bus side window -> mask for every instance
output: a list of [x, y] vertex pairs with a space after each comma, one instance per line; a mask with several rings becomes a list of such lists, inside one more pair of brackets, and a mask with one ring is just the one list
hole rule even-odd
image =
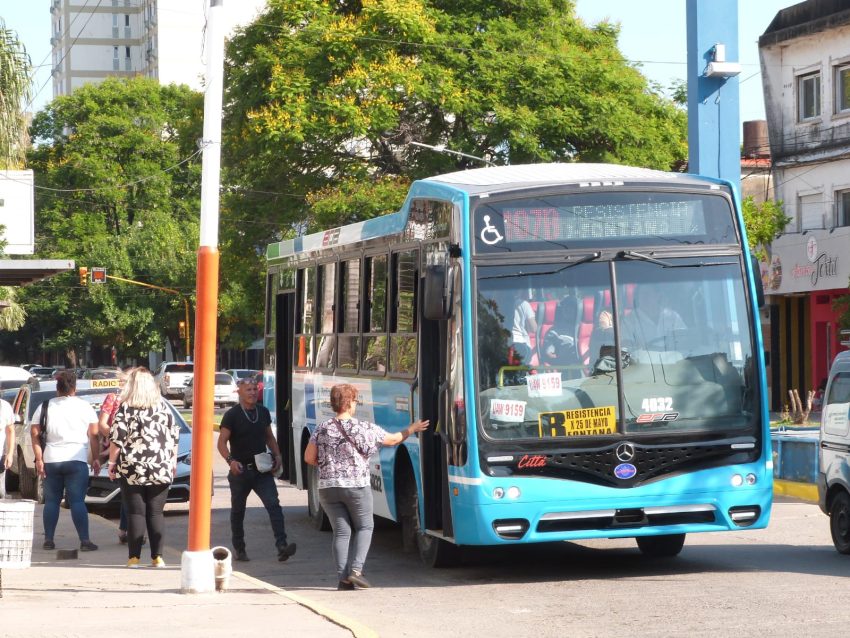
[[324, 369], [334, 368], [334, 358], [336, 341], [334, 319], [336, 276], [336, 262], [330, 262], [319, 267], [318, 291], [319, 295], [318, 310], [318, 345], [316, 359], [316, 367]]
[[307, 267], [298, 271], [296, 296], [297, 300], [296, 319], [296, 331], [294, 349], [294, 365], [299, 368], [311, 368], [313, 363], [314, 306], [315, 302], [315, 267]]
[[359, 309], [360, 305], [360, 259], [354, 259], [340, 263], [340, 292], [339, 297], [341, 310], [338, 314], [338, 324], [339, 328], [337, 362], [339, 368], [349, 370], [356, 370], [358, 366], [360, 339]]
[[393, 254], [392, 287], [392, 320], [390, 342], [390, 372], [412, 377], [416, 373], [417, 351], [417, 341], [416, 330], [417, 308], [416, 287], [418, 279], [418, 251], [410, 250]]
[[362, 305], [365, 311], [364, 322], [364, 329], [362, 370], [382, 373], [386, 370], [387, 358], [387, 288], [388, 262], [387, 255], [375, 255], [366, 259], [365, 283], [363, 292]]

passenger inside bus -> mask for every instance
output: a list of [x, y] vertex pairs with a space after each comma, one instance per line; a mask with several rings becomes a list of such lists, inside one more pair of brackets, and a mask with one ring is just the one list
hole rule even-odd
[[535, 312], [530, 303], [524, 290], [516, 289], [514, 297], [515, 304], [513, 322], [511, 331], [513, 354], [517, 365], [531, 365], [534, 345], [531, 335], [537, 336], [538, 328]]
[[572, 370], [568, 369], [563, 371], [564, 378], [572, 378], [581, 374], [578, 367], [579, 361], [576, 340], [576, 334], [578, 314], [578, 301], [574, 295], [567, 293], [561, 300], [556, 307], [552, 324], [544, 334], [543, 329], [546, 323], [541, 323], [541, 357], [544, 364], [569, 367], [574, 366]]
[[615, 341], [614, 342], [613, 315], [609, 310], [602, 310], [599, 314], [596, 325], [591, 333], [589, 353], [589, 358], [593, 366], [593, 370], [600, 370], [603, 366], [599, 365], [606, 356], [610, 356], [613, 360]]

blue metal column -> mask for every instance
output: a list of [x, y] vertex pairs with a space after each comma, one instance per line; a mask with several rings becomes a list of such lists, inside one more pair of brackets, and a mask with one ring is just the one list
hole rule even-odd
[[740, 139], [739, 80], [737, 75], [708, 77], [706, 73], [711, 62], [715, 60], [715, 44], [725, 45], [725, 61], [736, 64], [739, 60], [738, 43], [738, 0], [687, 0], [689, 172], [725, 179], [740, 187]]

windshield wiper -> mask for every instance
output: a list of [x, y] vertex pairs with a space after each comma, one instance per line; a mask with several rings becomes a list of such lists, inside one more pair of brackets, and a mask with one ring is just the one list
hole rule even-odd
[[627, 259], [644, 261], [656, 264], [666, 268], [697, 268], [707, 266], [732, 265], [736, 265], [740, 262], [733, 261], [719, 262], [701, 262], [686, 264], [679, 264], [654, 258], [646, 254], [635, 251], [623, 251], [617, 256]]
[[601, 252], [592, 252], [574, 261], [572, 261], [556, 269], [548, 271], [527, 271], [520, 270], [514, 273], [486, 276], [479, 277], [479, 280], [484, 280], [508, 278], [513, 278], [528, 275], [550, 275], [557, 274], [565, 270], [581, 264], [596, 260], [601, 256]]

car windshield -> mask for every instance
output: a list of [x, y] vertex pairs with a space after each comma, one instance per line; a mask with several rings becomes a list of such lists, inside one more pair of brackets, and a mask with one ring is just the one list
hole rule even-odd
[[216, 373], [215, 378], [215, 385], [231, 385], [235, 382], [232, 376], [226, 373]]
[[[754, 426], [755, 388], [751, 342], [740, 261], [738, 257], [665, 258], [663, 264], [640, 260], [595, 261], [564, 268], [562, 264], [479, 266], [477, 312], [479, 411], [485, 436], [495, 439], [552, 439], [577, 441], [584, 437], [706, 431], [714, 432], [751, 431]], [[618, 384], [615, 329], [619, 333], [622, 387]], [[612, 298], [612, 276], [616, 277], [616, 313]]]

